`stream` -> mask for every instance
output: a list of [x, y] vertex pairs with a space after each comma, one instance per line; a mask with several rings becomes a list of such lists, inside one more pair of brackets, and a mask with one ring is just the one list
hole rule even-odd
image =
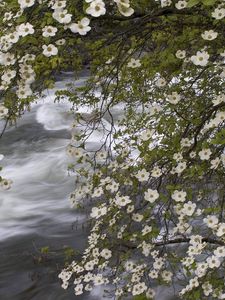
[[[70, 130], [73, 119], [69, 111], [70, 105], [66, 100], [59, 103], [54, 103], [54, 91], [63, 87], [71, 80], [68, 75], [57, 83], [55, 89], [46, 92], [46, 96], [33, 105], [31, 111], [24, 114], [18, 121], [16, 126], [9, 127], [0, 141], [0, 153], [5, 156], [1, 163], [4, 168], [0, 175], [13, 180], [12, 189], [0, 192], [0, 300], [50, 300], [75, 299], [73, 289], [63, 290], [60, 285], [60, 281], [57, 276], [64, 263], [63, 256], [58, 255], [53, 259], [47, 259], [42, 262], [37, 261], [42, 256], [39, 250], [43, 247], [49, 247], [50, 251], [56, 251], [56, 254], [67, 246], [80, 250], [84, 248], [88, 230], [73, 225], [85, 220], [85, 216], [70, 207], [69, 195], [74, 189], [74, 177], [68, 175], [67, 167], [71, 160], [65, 152], [71, 136]], [[76, 299], [98, 300], [103, 298], [100, 290], [95, 290], [92, 294], [76, 297]], [[84, 84], [85, 76], [74, 83], [78, 86]], [[0, 125], [4, 126], [3, 121]]]
[[[58, 275], [65, 264], [65, 256], [62, 249], [69, 247], [82, 251], [85, 246], [88, 230], [79, 224], [85, 223], [86, 215], [70, 207], [69, 196], [75, 187], [75, 177], [68, 174], [67, 167], [72, 161], [66, 154], [66, 148], [69, 143], [71, 135], [70, 131], [73, 118], [70, 111], [71, 105], [66, 99], [60, 102], [54, 103], [56, 90], [64, 88], [67, 83], [71, 82], [71, 74], [65, 74], [56, 83], [55, 88], [46, 92], [44, 97], [32, 105], [31, 111], [26, 112], [18, 121], [16, 126], [8, 127], [3, 137], [0, 141], [0, 154], [5, 155], [0, 164], [4, 167], [1, 175], [12, 180], [13, 184], [11, 189], [6, 191], [0, 191], [0, 300], [7, 300], [93, 300], [110, 299], [103, 296], [103, 288], [94, 289], [91, 293], [75, 297], [73, 287], [63, 291]], [[172, 289], [162, 289], [158, 286], [156, 293], [156, 300], [175, 300]], [[101, 142], [102, 134], [97, 131], [90, 140], [88, 147], [93, 149]], [[82, 86], [87, 78], [84, 73], [80, 79], [73, 83], [77, 86]], [[124, 112], [120, 107], [114, 109], [113, 114], [116, 118]], [[43, 255], [39, 250], [44, 247], [49, 247], [49, 254]], [[4, 122], [0, 120], [0, 129], [4, 127]]]

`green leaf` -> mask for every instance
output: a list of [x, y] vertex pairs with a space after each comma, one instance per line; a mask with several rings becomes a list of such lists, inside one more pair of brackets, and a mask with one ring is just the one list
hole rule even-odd
[[216, 2], [216, 0], [202, 0], [202, 3], [207, 6], [214, 5]]
[[40, 251], [41, 251], [42, 254], [48, 254], [49, 252], [49, 248], [47, 245], [46, 247], [42, 247]]
[[200, 0], [189, 0], [187, 6], [188, 7], [190, 8], [200, 3]]

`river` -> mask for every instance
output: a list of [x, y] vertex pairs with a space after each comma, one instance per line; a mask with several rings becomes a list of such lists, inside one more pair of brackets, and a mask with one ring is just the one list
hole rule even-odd
[[[65, 291], [60, 287], [60, 281], [57, 276], [64, 264], [66, 256], [62, 254], [64, 247], [71, 247], [80, 251], [84, 249], [88, 232], [87, 226], [81, 226], [85, 223], [86, 215], [70, 207], [69, 196], [75, 187], [75, 178], [67, 173], [67, 165], [73, 161], [66, 154], [66, 149], [71, 137], [71, 126], [73, 119], [70, 109], [72, 105], [66, 100], [54, 104], [55, 91], [64, 87], [71, 79], [71, 74], [65, 74], [56, 83], [55, 88], [45, 92], [45, 97], [39, 100], [20, 118], [15, 126], [8, 127], [3, 137], [0, 141], [0, 154], [4, 154], [4, 158], [1, 162], [4, 168], [0, 175], [13, 180], [12, 189], [0, 192], [0, 300], [7, 300], [98, 300], [107, 299], [103, 294], [103, 289], [95, 289], [91, 293], [75, 297], [72, 287]], [[158, 287], [156, 293], [156, 300], [175, 300], [173, 293], [173, 288], [165, 289]], [[89, 141], [88, 148], [93, 151], [101, 142], [101, 132], [96, 132]], [[115, 119], [120, 117], [123, 113], [123, 109], [116, 106], [112, 112]], [[77, 86], [84, 85], [86, 78], [85, 74], [78, 80], [73, 83]], [[49, 247], [49, 254], [43, 255], [39, 250], [44, 247]], [[1, 121], [0, 129], [5, 124]]]
[[[0, 191], [0, 299], [9, 300], [67, 300], [74, 299], [73, 289], [63, 290], [60, 286], [60, 281], [57, 276], [64, 262], [64, 256], [59, 254], [67, 246], [82, 250], [87, 236], [87, 230], [79, 225], [74, 227], [74, 224], [83, 223], [86, 216], [70, 208], [69, 195], [74, 189], [74, 177], [68, 174], [67, 167], [71, 160], [65, 153], [66, 148], [70, 139], [70, 129], [73, 119], [70, 111], [70, 105], [66, 100], [59, 103], [54, 103], [54, 91], [63, 87], [71, 80], [70, 76], [64, 76], [63, 80], [57, 81], [55, 89], [46, 92], [46, 96], [33, 105], [30, 112], [26, 112], [18, 121], [16, 126], [8, 127], [0, 143], [0, 153], [5, 156], [1, 163], [4, 167], [0, 175], [13, 180], [12, 188], [7, 191]], [[89, 299], [98, 300], [103, 298], [100, 290], [96, 290], [90, 295], [79, 296], [75, 299]], [[40, 252], [41, 248], [47, 246], [50, 250], [50, 254], [40, 263], [38, 259], [43, 256]], [[74, 83], [78, 86], [82, 85], [86, 78], [84, 77]]]

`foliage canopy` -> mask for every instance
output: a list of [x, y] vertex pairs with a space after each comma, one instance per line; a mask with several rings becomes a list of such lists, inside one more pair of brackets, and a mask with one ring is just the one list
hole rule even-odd
[[[85, 65], [90, 66], [90, 76], [83, 88], [75, 88], [72, 84], [68, 89], [57, 92], [58, 100], [65, 96], [74, 104], [75, 118], [72, 140], [66, 151], [75, 159], [71, 167], [79, 177], [79, 185], [71, 195], [73, 205], [85, 205], [91, 201], [93, 205], [90, 217], [92, 225], [87, 246], [80, 261], [74, 261], [58, 275], [63, 281], [62, 288], [67, 288], [72, 277], [74, 281], [76, 296], [97, 286], [108, 285], [118, 300], [131, 295], [136, 299], [153, 299], [155, 294], [154, 289], [158, 286], [174, 286], [175, 294], [182, 299], [225, 299], [224, 278], [225, 264], [224, 179], [225, 157], [225, 131], [224, 58], [225, 6], [224, 1], [208, 0], [164, 0], [160, 1], [146, 0], [116, 0], [112, 1], [92, 0], [51, 0], [13, 0], [8, 3], [1, 1], [0, 32], [0, 49], [1, 97], [0, 116], [8, 122], [14, 122], [45, 89], [53, 87], [57, 74], [62, 71], [73, 71], [77, 77]], [[94, 131], [99, 129], [104, 132], [104, 140], [100, 148], [93, 153], [86, 151], [86, 143]], [[79, 114], [79, 108], [86, 106], [92, 110], [91, 114]], [[117, 108], [123, 112], [123, 118], [115, 118], [113, 111]], [[10, 185], [6, 179], [1, 178], [1, 184], [6, 190]]]

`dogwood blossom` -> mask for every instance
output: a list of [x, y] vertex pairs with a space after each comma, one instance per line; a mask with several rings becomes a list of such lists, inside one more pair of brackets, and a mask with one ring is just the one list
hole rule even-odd
[[43, 33], [41, 34], [45, 37], [55, 36], [57, 31], [59, 30], [55, 27], [51, 26], [44, 26], [46, 27], [42, 28]]
[[135, 177], [141, 182], [147, 181], [149, 178], [150, 173], [148, 172], [144, 169], [140, 170], [139, 170]]
[[187, 1], [183, 0], [179, 0], [181, 1], [178, 1], [175, 5], [176, 8], [180, 10], [185, 8], [187, 5]]
[[25, 8], [33, 6], [35, 2], [35, 0], [18, 0], [18, 2], [20, 6], [21, 9], [25, 9]]
[[105, 4], [102, 0], [93, 0], [90, 4], [90, 6], [86, 9], [86, 13], [89, 14], [94, 17], [98, 17], [105, 14], [106, 13]]
[[210, 156], [212, 153], [210, 149], [203, 149], [199, 152], [199, 156], [201, 160], [209, 160]]
[[127, 65], [129, 68], [136, 68], [141, 66], [141, 63], [139, 59], [137, 59], [131, 58]]
[[182, 59], [186, 57], [186, 51], [184, 50], [177, 50], [177, 52], [175, 54], [177, 58]]
[[159, 194], [157, 190], [148, 189], [144, 194], [144, 199], [147, 201], [151, 203], [154, 203], [156, 199], [157, 200], [159, 198]]
[[212, 17], [218, 20], [219, 20], [225, 17], [225, 8], [218, 8], [220, 7], [216, 8], [212, 14]]
[[190, 58], [193, 63], [198, 66], [198, 65], [201, 66], [206, 66], [208, 64], [209, 56], [208, 52], [206, 51], [197, 51], [197, 54], [192, 56], [190, 57], [192, 58]]
[[76, 23], [71, 23], [69, 27], [72, 32], [75, 33], [79, 33], [81, 35], [86, 35], [91, 29], [90, 25], [89, 27], [90, 21], [87, 17], [83, 18], [79, 21]]
[[60, 23], [65, 24], [67, 24], [71, 22], [72, 18], [72, 14], [69, 14], [67, 10], [66, 9], [62, 10], [60, 9], [56, 9], [52, 15], [54, 19]]
[[58, 54], [58, 49], [52, 44], [48, 44], [50, 45], [44, 45], [42, 46], [43, 50], [43, 54], [47, 57], [54, 56]]
[[171, 196], [173, 200], [175, 200], [177, 202], [184, 202], [186, 199], [187, 193], [184, 191], [182, 190], [178, 191], [180, 190], [175, 190], [172, 194]]
[[217, 39], [218, 33], [213, 30], [208, 30], [210, 31], [206, 31], [203, 33], [201, 35], [204, 40], [214, 40], [216, 37]]
[[172, 93], [171, 95], [167, 95], [167, 101], [171, 103], [172, 104], [176, 104], [180, 101], [181, 97], [177, 92], [172, 92]]
[[23, 37], [28, 36], [26, 35], [32, 34], [34, 33], [34, 29], [33, 25], [28, 22], [27, 23], [23, 23], [19, 25], [18, 24], [17, 30], [18, 34]]

